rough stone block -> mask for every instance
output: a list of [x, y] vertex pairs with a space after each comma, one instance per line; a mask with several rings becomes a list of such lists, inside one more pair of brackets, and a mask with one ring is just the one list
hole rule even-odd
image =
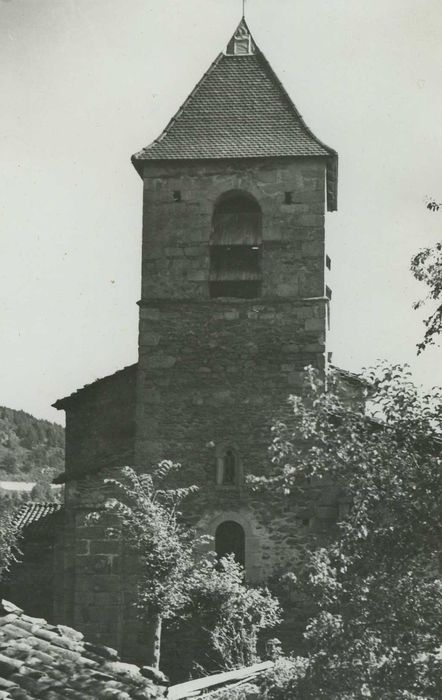
[[209, 278], [209, 271], [207, 270], [202, 270], [194, 272], [192, 274], [188, 274], [188, 277], [187, 277], [190, 282], [203, 282], [208, 280]]
[[165, 369], [172, 368], [176, 362], [176, 358], [172, 356], [168, 355], [156, 354], [158, 355], [149, 355], [147, 362], [148, 366], [153, 369]]
[[143, 332], [140, 339], [143, 345], [150, 347], [153, 347], [158, 345], [161, 337], [160, 334], [151, 332]]
[[305, 324], [305, 330], [309, 332], [314, 331], [323, 331], [324, 329], [324, 320], [320, 318], [309, 318], [311, 319], [306, 319]]
[[77, 539], [75, 544], [76, 554], [79, 555], [86, 555], [90, 553], [90, 540], [86, 539]]
[[90, 542], [90, 554], [119, 554], [121, 550], [121, 544], [119, 540], [114, 539], [112, 540], [99, 540]]
[[158, 320], [160, 317], [160, 309], [156, 308], [144, 306], [140, 308], [140, 318], [144, 319], [153, 320]]
[[239, 311], [235, 310], [232, 310], [224, 312], [223, 317], [226, 320], [230, 321], [239, 319]]

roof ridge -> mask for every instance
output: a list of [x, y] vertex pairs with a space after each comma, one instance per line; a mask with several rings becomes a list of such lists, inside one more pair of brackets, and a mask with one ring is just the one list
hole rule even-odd
[[133, 370], [138, 366], [138, 361], [119, 369], [112, 373], [104, 376], [103, 377], [99, 377], [77, 389], [70, 394], [55, 401], [52, 406], [57, 409], [63, 408], [62, 403], [68, 400], [75, 398], [79, 393], [89, 389], [96, 385], [97, 383], [112, 379], [117, 375]]
[[258, 47], [257, 54], [263, 61], [272, 78], [277, 84], [283, 95], [286, 99], [290, 107], [294, 112], [303, 127], [316, 143], [327, 151], [328, 151], [331, 156], [337, 156], [338, 155], [336, 151], [327, 145], [317, 137], [307, 124], [299, 111], [290, 95], [277, 75], [263, 52]]
[[138, 171], [138, 169], [136, 164], [139, 156], [143, 156], [145, 152], [150, 150], [157, 144], [161, 143], [161, 142], [169, 132], [173, 125], [176, 123], [183, 113], [185, 109], [193, 99], [202, 86], [218, 64], [225, 55], [223, 52], [220, 52], [213, 61], [209, 67], [202, 76], [188, 96], [175, 113], [159, 136], [155, 139], [147, 146], [142, 149], [131, 156], [131, 161]]
[[131, 161], [136, 168], [136, 162], [139, 156], [152, 149], [157, 144], [161, 143], [172, 127], [176, 123], [183, 113], [185, 109], [193, 99], [222, 58], [226, 56], [234, 56], [235, 54], [228, 53], [228, 48], [230, 44], [234, 39], [235, 35], [242, 26], [246, 29], [250, 36], [256, 54], [262, 53], [256, 43], [253, 37], [244, 15], [243, 15], [226, 47], [226, 49], [218, 54], [209, 67], [203, 74], [199, 81], [195, 85], [191, 92], [169, 121], [159, 136], [148, 145], [137, 152], [131, 157]]

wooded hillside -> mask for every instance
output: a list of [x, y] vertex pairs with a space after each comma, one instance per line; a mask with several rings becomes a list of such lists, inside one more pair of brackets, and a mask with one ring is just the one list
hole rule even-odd
[[64, 470], [64, 427], [47, 421], [39, 419], [21, 410], [16, 410], [5, 407], [0, 407], [0, 480], [21, 481], [51, 482], [53, 477]]

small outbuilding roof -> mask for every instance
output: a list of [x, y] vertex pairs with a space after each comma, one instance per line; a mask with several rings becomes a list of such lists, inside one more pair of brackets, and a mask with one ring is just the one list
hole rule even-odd
[[28, 502], [23, 505], [19, 510], [17, 514], [17, 524], [20, 528], [30, 526], [37, 527], [40, 529], [46, 529], [55, 524], [56, 514], [60, 513], [63, 507], [61, 503], [52, 502], [48, 503]]
[[124, 375], [135, 377], [138, 365], [137, 363], [127, 366], [113, 373], [113, 374], [98, 378], [94, 381], [85, 385], [67, 396], [59, 399], [51, 405], [58, 410], [63, 409], [63, 410], [76, 400], [78, 397], [82, 397], [87, 394], [91, 394], [99, 386], [106, 382], [111, 382], [117, 378], [121, 377]]
[[158, 683], [148, 679], [155, 673], [153, 669], [120, 662], [116, 650], [99, 645], [88, 643], [78, 631], [64, 625], [51, 625], [41, 618], [30, 617], [13, 604], [3, 600], [0, 605], [0, 700], [66, 700], [70, 699], [77, 700], [149, 700], [165, 696], [165, 686], [160, 684], [162, 680], [158, 673]]

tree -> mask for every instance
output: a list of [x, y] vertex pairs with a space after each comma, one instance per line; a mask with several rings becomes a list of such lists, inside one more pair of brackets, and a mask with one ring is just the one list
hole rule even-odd
[[17, 507], [14, 502], [3, 496], [0, 500], [0, 582], [8, 572], [12, 564], [18, 560], [20, 553], [18, 544], [21, 532], [21, 529], [17, 523]]
[[177, 512], [181, 501], [196, 490], [193, 486], [180, 489], [159, 488], [158, 484], [179, 466], [164, 460], [152, 474], [137, 474], [134, 469], [126, 466], [123, 470], [124, 482], [116, 479], [106, 479], [106, 483], [120, 492], [122, 498], [110, 498], [106, 504], [106, 510], [117, 515], [122, 527], [122, 536], [137, 556], [139, 564], [138, 591], [136, 604], [140, 618], [149, 624], [153, 631], [148, 662], [154, 668], [159, 669], [162, 622], [171, 618], [183, 607], [186, 601], [186, 579], [192, 566], [194, 550], [197, 544], [191, 531], [187, 530], [178, 523]]
[[280, 620], [279, 601], [271, 595], [268, 589], [256, 588], [245, 585], [243, 568], [234, 560], [234, 555], [230, 554], [217, 564], [214, 557], [208, 556], [199, 561], [193, 569], [189, 582], [189, 601], [184, 611], [184, 617], [191, 621], [198, 621], [199, 630], [192, 636], [200, 638], [204, 649], [198, 660], [199, 665], [203, 666], [206, 672], [236, 668], [251, 665], [259, 660], [257, 649], [259, 631], [274, 627]]
[[53, 490], [50, 483], [46, 481], [40, 481], [35, 484], [31, 491], [30, 496], [31, 501], [34, 501], [40, 503], [48, 503], [52, 502], [59, 501], [57, 492]]
[[[411, 260], [411, 269], [414, 275], [417, 280], [426, 284], [429, 290], [427, 296], [414, 304], [414, 308], [418, 309], [427, 304], [434, 305], [433, 310], [424, 322], [426, 329], [423, 340], [418, 345], [418, 353], [422, 352], [428, 345], [435, 343], [437, 337], [442, 331], [442, 242], [438, 242], [432, 247], [427, 247], [418, 252]], [[426, 206], [430, 211], [437, 212], [442, 208], [442, 204], [438, 203], [433, 199], [429, 199]]]
[[10, 474], [14, 474], [18, 469], [17, 459], [15, 454], [12, 452], [7, 452], [4, 456], [0, 465], [0, 468], [4, 471]]
[[[226, 561], [219, 570], [213, 556], [202, 556], [202, 546], [207, 544], [207, 538], [197, 537], [195, 531], [185, 526], [180, 520], [179, 506], [184, 499], [197, 490], [195, 486], [184, 488], [166, 488], [161, 486], [170, 473], [178, 469], [179, 465], [164, 460], [151, 474], [137, 474], [130, 466], [123, 469], [124, 481], [107, 478], [106, 483], [119, 491], [121, 497], [108, 499], [105, 510], [116, 515], [122, 527], [122, 536], [133, 551], [139, 563], [137, 605], [139, 617], [153, 629], [148, 663], [155, 668], [159, 668], [162, 622], [175, 619], [180, 615], [190, 615], [197, 611], [211, 611], [214, 633], [219, 639], [226, 627], [218, 608], [227, 599], [230, 605], [226, 619], [230, 625], [229, 632], [244, 628], [243, 640], [248, 630], [249, 640], [260, 627], [276, 623], [278, 605], [267, 592], [251, 591], [246, 603], [242, 568], [232, 561]], [[219, 614], [213, 614], [216, 606]]]
[[[303, 396], [291, 398], [293, 411], [290, 422], [278, 423], [274, 429], [273, 455], [274, 469], [267, 481], [272, 490], [288, 493], [312, 480], [317, 485], [331, 481], [352, 497], [349, 512], [337, 525], [335, 536], [307, 556], [304, 569], [293, 574], [296, 587], [308, 595], [316, 607], [305, 629], [306, 657], [295, 662], [283, 685], [276, 679], [267, 690], [269, 697], [335, 698], [346, 699], [369, 697], [387, 700], [440, 698], [442, 691], [442, 661], [440, 651], [442, 635], [442, 583], [440, 573], [442, 530], [441, 390], [422, 393], [412, 383], [408, 368], [382, 365], [365, 375], [371, 387], [366, 408], [350, 405], [341, 397], [338, 380], [332, 373], [324, 380], [313, 370], [308, 371]], [[266, 487], [266, 478], [259, 480], [261, 487]]]

